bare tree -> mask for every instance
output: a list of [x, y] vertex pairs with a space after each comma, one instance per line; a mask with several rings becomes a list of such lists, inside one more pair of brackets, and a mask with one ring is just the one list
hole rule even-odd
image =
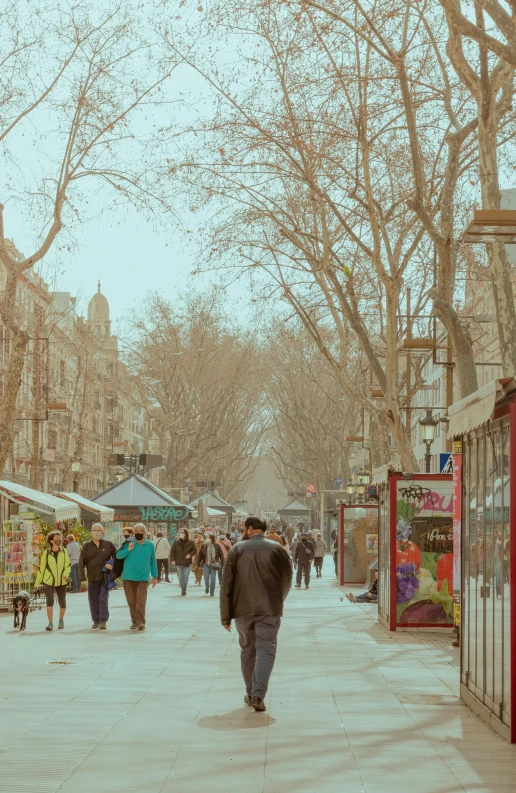
[[[143, 12], [136, 2], [110, 4], [107, 9], [88, 8], [84, 5], [48, 4], [42, 0], [36, 4], [12, 3], [2, 11], [1, 38], [4, 46], [0, 90], [0, 136], [7, 179], [1, 188], [4, 197], [0, 207], [0, 259], [3, 283], [0, 298], [0, 318], [10, 337], [10, 354], [0, 415], [0, 470], [4, 465], [12, 444], [16, 401], [29, 335], [17, 309], [17, 286], [21, 274], [43, 260], [64, 230], [72, 231], [74, 223], [86, 220], [90, 211], [87, 181], [99, 187], [109, 187], [116, 206], [129, 202], [149, 211], [166, 208], [166, 200], [153, 165], [154, 148], [150, 145], [150, 135], [139, 127], [147, 105], [159, 103], [162, 89], [175, 65], [159, 60], [151, 30], [146, 27]], [[24, 216], [27, 239], [33, 238], [29, 255], [14, 255], [4, 223], [4, 204], [6, 216]], [[42, 50], [48, 57], [41, 59]]]
[[264, 405], [263, 389], [264, 373], [260, 346], [255, 335], [232, 326], [223, 315], [221, 295], [215, 290], [205, 297], [195, 294], [171, 304], [156, 294], [149, 298], [136, 322], [127, 324], [125, 336], [127, 362], [135, 374], [143, 405], [149, 414], [166, 455], [166, 474], [177, 486], [179, 480], [222, 480], [224, 495], [229, 498], [242, 497], [257, 462], [256, 452], [270, 421]]
[[[348, 436], [358, 436], [362, 430], [362, 412], [359, 404], [345, 395], [334, 373], [299, 321], [287, 324], [276, 323], [272, 326], [266, 350], [267, 370], [267, 400], [274, 422], [273, 428], [267, 437], [270, 454], [280, 477], [292, 491], [302, 491], [309, 482], [315, 483], [318, 490], [335, 488], [335, 480], [340, 477], [347, 481], [350, 477]], [[358, 382], [366, 383], [368, 370], [362, 371], [360, 357], [349, 355], [348, 365]]]
[[[475, 14], [473, 18], [462, 13], [460, 0], [440, 0], [441, 5], [445, 11], [450, 26], [460, 35], [468, 38], [478, 43], [481, 48], [494, 54], [516, 69], [516, 2], [509, 0], [504, 5], [496, 0], [484, 0], [474, 3], [474, 11], [483, 9], [489, 16], [494, 24], [494, 30], [488, 32], [483, 21]], [[505, 8], [508, 4], [510, 12]]]
[[204, 145], [187, 158], [187, 167], [173, 172], [196, 190], [200, 204], [211, 201], [217, 226], [208, 244], [212, 262], [223, 257], [233, 266], [261, 267], [273, 278], [283, 298], [291, 304], [349, 392], [375, 414], [378, 408], [354, 387], [337, 355], [330, 354], [320, 334], [326, 322], [334, 322], [343, 347], [350, 331], [358, 338], [386, 402], [380, 413], [393, 436], [406, 470], [418, 469], [403, 417], [407, 375], [399, 352], [405, 330], [399, 323], [407, 280], [412, 282], [414, 314], [423, 314], [432, 282], [424, 226], [406, 203], [413, 193], [407, 147], [399, 137], [399, 111], [387, 104], [372, 45], [356, 35], [347, 48], [342, 65], [335, 70], [332, 51], [320, 41], [309, 19], [304, 21], [286, 9], [269, 8], [267, 14], [237, 3], [214, 10], [214, 19], [230, 33], [246, 29], [246, 43], [240, 54], [242, 70], [253, 71], [253, 86], [240, 95], [240, 75], [212, 72], [202, 67], [202, 55], [190, 52], [184, 59], [205, 76], [220, 98], [214, 118], [205, 126]]

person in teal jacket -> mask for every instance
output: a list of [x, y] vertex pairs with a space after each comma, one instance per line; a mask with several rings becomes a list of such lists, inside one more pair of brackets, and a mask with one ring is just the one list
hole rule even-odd
[[149, 580], [155, 586], [157, 582], [157, 565], [154, 544], [146, 539], [147, 530], [144, 524], [140, 523], [134, 527], [134, 541], [126, 543], [117, 551], [116, 558], [125, 560], [121, 577], [131, 617], [131, 630], [145, 631], [146, 622], [146, 605]]

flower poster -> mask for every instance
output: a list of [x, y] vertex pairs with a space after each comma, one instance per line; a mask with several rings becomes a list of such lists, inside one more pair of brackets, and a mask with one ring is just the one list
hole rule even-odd
[[396, 517], [396, 583], [397, 623], [401, 625], [453, 625], [453, 486], [451, 481], [418, 480], [413, 482], [404, 480], [398, 482]]

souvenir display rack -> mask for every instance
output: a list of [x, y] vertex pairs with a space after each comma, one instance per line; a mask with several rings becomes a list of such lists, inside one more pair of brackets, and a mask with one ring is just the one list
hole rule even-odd
[[0, 604], [9, 605], [14, 595], [20, 590], [32, 590], [44, 543], [44, 535], [41, 529], [38, 516], [33, 513], [27, 512], [12, 516], [9, 520], [4, 521], [0, 530]]

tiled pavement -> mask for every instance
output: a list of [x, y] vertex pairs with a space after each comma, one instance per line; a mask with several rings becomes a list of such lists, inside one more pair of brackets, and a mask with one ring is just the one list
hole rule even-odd
[[217, 598], [204, 597], [204, 590], [192, 586], [187, 597], [181, 599], [177, 585], [160, 585], [150, 593], [147, 633], [130, 634], [123, 592], [111, 594], [111, 618], [107, 633], [91, 633], [86, 595], [70, 595], [65, 632], [44, 633], [44, 612], [31, 613], [26, 634], [14, 634], [10, 617], [0, 616], [0, 790], [9, 793], [133, 793], [383, 793], [515, 793], [516, 747], [509, 746], [459, 702], [457, 656], [445, 638], [412, 633], [387, 634], [376, 622], [374, 606], [354, 606], [340, 599], [342, 592], [332, 581], [329, 559], [323, 580], [314, 580], [310, 590], [292, 590], [280, 634], [279, 654], [267, 702], [268, 714], [258, 714], [244, 707], [236, 637], [219, 627]]

